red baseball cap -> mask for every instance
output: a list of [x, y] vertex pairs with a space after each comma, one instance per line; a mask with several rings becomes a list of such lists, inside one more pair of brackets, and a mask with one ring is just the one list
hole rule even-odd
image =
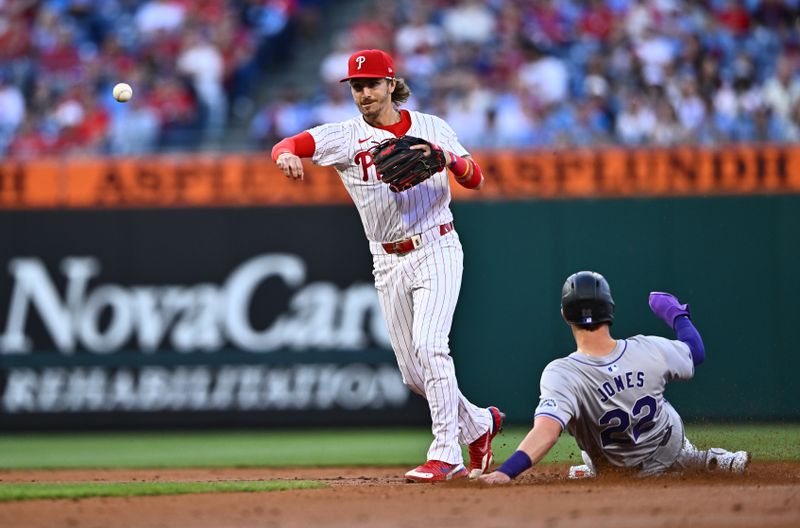
[[380, 78], [395, 79], [395, 74], [394, 63], [392, 57], [387, 53], [381, 50], [372, 49], [355, 52], [348, 60], [348, 76], [339, 81], [344, 82], [354, 78]]

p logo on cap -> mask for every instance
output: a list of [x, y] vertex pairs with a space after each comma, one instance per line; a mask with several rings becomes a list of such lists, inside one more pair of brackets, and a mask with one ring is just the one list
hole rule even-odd
[[394, 79], [395, 75], [393, 60], [389, 54], [381, 50], [373, 49], [368, 50], [363, 50], [355, 53], [348, 59], [348, 76], [341, 80], [342, 83], [353, 78], [379, 78]]

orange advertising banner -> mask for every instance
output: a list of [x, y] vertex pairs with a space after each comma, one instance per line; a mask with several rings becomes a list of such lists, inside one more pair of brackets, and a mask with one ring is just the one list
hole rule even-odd
[[[284, 177], [266, 154], [191, 155], [126, 158], [105, 157], [0, 161], [0, 209], [187, 207], [304, 205], [350, 203], [347, 193], [334, 169], [305, 164], [306, 175], [303, 181], [293, 181]], [[455, 200], [498, 200], [773, 194], [800, 192], [800, 145], [743, 145], [713, 149], [696, 148], [527, 151], [483, 151], [474, 153], [486, 177], [486, 186], [479, 193], [452, 184]]]

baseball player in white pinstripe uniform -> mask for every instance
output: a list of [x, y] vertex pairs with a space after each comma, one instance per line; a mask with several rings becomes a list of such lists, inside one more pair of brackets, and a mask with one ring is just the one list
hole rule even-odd
[[[471, 189], [481, 189], [483, 182], [481, 171], [448, 125], [436, 116], [398, 109], [398, 105], [406, 101], [410, 93], [403, 81], [397, 78], [391, 56], [380, 50], [362, 50], [349, 57], [347, 77], [355, 104], [361, 114], [345, 122], [322, 125], [281, 141], [272, 149], [272, 158], [288, 178], [303, 179], [302, 157], [310, 157], [316, 164], [335, 168], [358, 209], [373, 257], [375, 283], [403, 381], [410, 389], [426, 398], [430, 409], [434, 439], [427, 453], [427, 461], [406, 473], [407, 481], [429, 482], [479, 476], [488, 470], [492, 460], [491, 441], [501, 428], [504, 416], [496, 407], [482, 408], [471, 403], [459, 390], [449, 346], [449, 334], [462, 280], [463, 254], [449, 206], [451, 197], [448, 170], [443, 170], [404, 192], [397, 192], [382, 182], [375, 169], [369, 148], [387, 138], [409, 136], [423, 139], [444, 152], [447, 167], [459, 184]], [[464, 467], [460, 444], [469, 445], [469, 468]], [[421, 144], [411, 148], [421, 148], [430, 156], [431, 147]]]
[[685, 437], [682, 419], [662, 394], [668, 381], [693, 378], [695, 367], [705, 360], [705, 350], [701, 337], [691, 321], [688, 306], [669, 293], [651, 292], [649, 302], [651, 310], [677, 333], [675, 341], [656, 336], [637, 335], [624, 340], [612, 339], [608, 328], [613, 322], [615, 307], [607, 280], [598, 273], [583, 271], [569, 276], [562, 288], [562, 317], [571, 326], [578, 350], [550, 363], [541, 376], [540, 401], [535, 413], [534, 426], [515, 452], [497, 471], [483, 476], [482, 480], [491, 484], [507, 483], [542, 459], [566, 428], [581, 448], [584, 465], [571, 467], [570, 478], [591, 477], [609, 468], [626, 468], [641, 476], [656, 475], [672, 469], [703, 468], [739, 473], [746, 469], [751, 456], [745, 451], [732, 452], [719, 448], [699, 450]]

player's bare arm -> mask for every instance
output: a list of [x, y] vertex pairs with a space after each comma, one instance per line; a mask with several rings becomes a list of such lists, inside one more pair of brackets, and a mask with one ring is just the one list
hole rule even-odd
[[561, 423], [546, 416], [539, 416], [535, 418], [534, 426], [520, 444], [516, 452], [496, 471], [480, 477], [483, 482], [490, 484], [504, 484], [509, 482], [515, 477], [532, 466], [540, 462], [557, 441], [562, 431]]

